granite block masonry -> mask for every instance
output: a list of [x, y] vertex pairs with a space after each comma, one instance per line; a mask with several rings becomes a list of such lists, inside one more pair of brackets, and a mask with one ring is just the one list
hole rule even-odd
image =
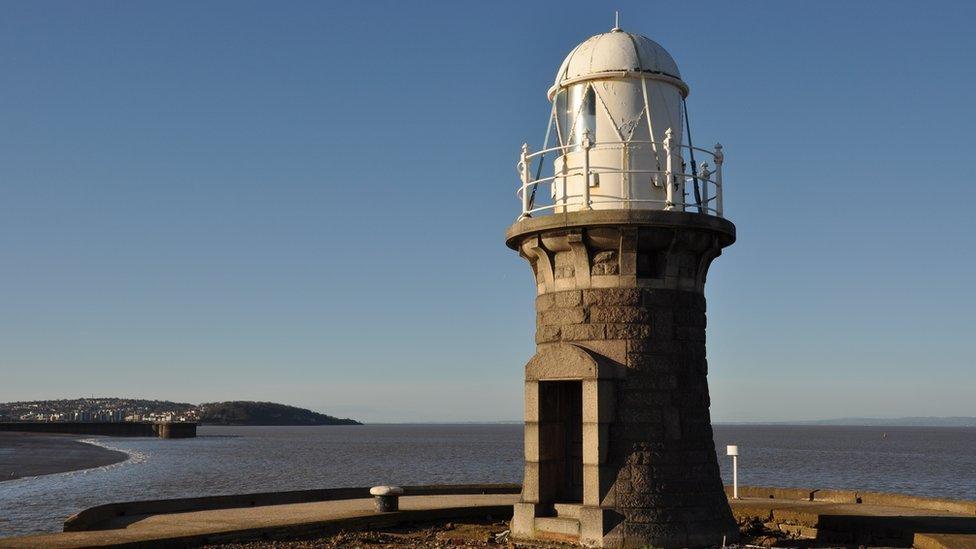
[[735, 225], [719, 217], [687, 212], [652, 210], [585, 210], [519, 220], [507, 230], [507, 244], [531, 264], [536, 281], [537, 351], [525, 366], [525, 477], [520, 501], [515, 507], [512, 528], [514, 537], [571, 541], [594, 547], [681, 547], [715, 545], [735, 539], [737, 531], [720, 478], [710, 422], [705, 343], [706, 316], [705, 281], [710, 262], [735, 240]]

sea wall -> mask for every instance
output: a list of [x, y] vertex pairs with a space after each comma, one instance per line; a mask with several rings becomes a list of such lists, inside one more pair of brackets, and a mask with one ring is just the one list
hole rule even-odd
[[760, 527], [767, 532], [780, 532], [793, 539], [816, 540], [826, 546], [859, 546], [914, 547], [921, 549], [949, 549], [976, 548], [976, 501], [969, 501], [923, 497], [900, 494], [843, 490], [739, 486], [739, 500], [731, 499], [732, 487], [726, 487], [736, 519], [743, 530], [754, 531]]
[[[85, 509], [68, 518], [64, 524], [64, 531], [100, 530], [100, 525], [113, 518], [138, 515], [165, 514], [185, 512], [352, 499], [370, 498], [369, 487], [339, 488], [288, 491], [121, 502], [101, 505]], [[900, 494], [821, 489], [739, 486], [739, 497], [787, 501], [810, 501], [904, 507], [956, 513], [976, 516], [976, 501], [968, 501], [912, 496]], [[477, 494], [519, 494], [522, 488], [520, 484], [463, 484], [459, 485], [439, 485], [403, 486], [406, 496], [417, 496]], [[736, 513], [738, 520], [746, 520], [750, 511], [747, 505]], [[731, 500], [732, 486], [725, 486], [726, 493]]]
[[[755, 498], [850, 504], [902, 507], [963, 514], [976, 517], [976, 501], [971, 501], [915, 496], [902, 494], [852, 490], [764, 487], [739, 486], [739, 496], [743, 498]], [[733, 491], [732, 486], [725, 486], [726, 495], [731, 499]]]
[[195, 437], [197, 424], [186, 422], [159, 423], [143, 422], [2, 422], [0, 426], [0, 431], [47, 433], [133, 437], [188, 438]]
[[[67, 519], [63, 528], [65, 532], [103, 529], [110, 519], [120, 517], [249, 507], [370, 498], [370, 487], [340, 488], [273, 492], [171, 499], [134, 501], [100, 505], [83, 510]], [[518, 484], [465, 484], [461, 485], [443, 485], [403, 486], [406, 496], [460, 495], [469, 494], [519, 494], [522, 486]]]
[[[794, 488], [740, 487], [739, 492], [744, 499], [731, 500], [733, 512], [741, 528], [748, 531], [759, 525], [767, 531], [781, 531], [791, 538], [810, 539], [843, 545], [879, 545], [897, 547], [922, 547], [934, 549], [976, 547], [976, 502], [856, 491]], [[120, 528], [147, 515], [369, 498], [369, 487], [344, 488], [127, 502], [103, 505], [84, 510], [68, 519], [64, 526], [65, 532], [105, 531]], [[503, 520], [511, 517], [512, 505], [489, 507], [454, 507], [362, 515], [337, 519], [328, 518], [284, 524], [270, 528], [220, 531], [220, 541], [236, 541], [272, 537], [320, 536], [343, 530], [379, 528], [402, 522], [450, 519], [488, 514]], [[518, 494], [522, 488], [516, 484], [405, 486], [405, 496], [493, 494]], [[212, 531], [194, 539], [194, 543], [212, 543], [217, 539]]]

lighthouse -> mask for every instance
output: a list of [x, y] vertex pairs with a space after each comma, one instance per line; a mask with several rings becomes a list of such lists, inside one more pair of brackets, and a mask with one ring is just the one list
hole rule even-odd
[[723, 210], [723, 153], [721, 145], [701, 149], [692, 142], [686, 102], [689, 90], [672, 56], [651, 39], [616, 28], [579, 43], [564, 59], [547, 94], [552, 106], [544, 144], [536, 151], [523, 144], [517, 165], [521, 182], [517, 190], [521, 210], [506, 234], [506, 244], [530, 263], [536, 284], [536, 353], [525, 365], [525, 468], [522, 494], [513, 512], [512, 531], [514, 538], [565, 541], [596, 547], [687, 547], [719, 545], [736, 537], [737, 529], [721, 482], [710, 422], [705, 337], [706, 318], [705, 281], [710, 263], [735, 241], [735, 229]]

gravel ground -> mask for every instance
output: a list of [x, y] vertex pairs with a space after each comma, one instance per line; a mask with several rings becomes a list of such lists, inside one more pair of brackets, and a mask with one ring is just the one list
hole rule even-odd
[[317, 548], [346, 548], [363, 547], [373, 549], [397, 547], [439, 548], [456, 547], [485, 547], [502, 548], [515, 546], [507, 541], [508, 524], [504, 522], [486, 522], [468, 521], [433, 524], [415, 524], [381, 530], [343, 532], [329, 537], [313, 539], [273, 541], [258, 541], [210, 546], [223, 549], [294, 549]]
[[[508, 523], [502, 522], [457, 521], [445, 523], [415, 524], [375, 531], [344, 532], [332, 536], [314, 539], [259, 541], [207, 546], [216, 549], [297, 549], [320, 548], [363, 548], [374, 549], [411, 547], [418, 548], [449, 548], [458, 547], [562, 549], [579, 546], [563, 544], [516, 544], [508, 540]], [[748, 532], [741, 545], [729, 545], [727, 549], [767, 547], [791, 547], [808, 549], [832, 547], [806, 540], [789, 540], [782, 535], [759, 530], [753, 525], [747, 525]]]

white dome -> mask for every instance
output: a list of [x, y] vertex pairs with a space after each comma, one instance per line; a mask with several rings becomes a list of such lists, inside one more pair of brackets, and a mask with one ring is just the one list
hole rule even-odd
[[[646, 37], [616, 29], [609, 32], [593, 36], [581, 43], [569, 53], [558, 70], [553, 87], [549, 91], [550, 97], [561, 87], [570, 83], [595, 77], [605, 73], [645, 73], [663, 75], [680, 81], [680, 72], [673, 58], [662, 46]], [[687, 86], [682, 82], [683, 92], [687, 93]]]

